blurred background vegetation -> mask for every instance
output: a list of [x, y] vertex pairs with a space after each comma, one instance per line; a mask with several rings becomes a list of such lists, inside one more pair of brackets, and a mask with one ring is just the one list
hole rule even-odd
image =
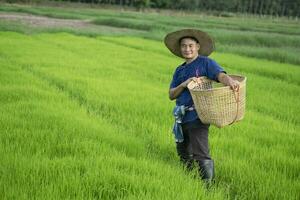
[[216, 52], [231, 53], [246, 56], [270, 60], [278, 62], [299, 65], [300, 63], [299, 51], [300, 47], [300, 24], [296, 17], [275, 17], [268, 15], [261, 16], [257, 15], [238, 13], [232, 13], [232, 16], [214, 16], [215, 12], [187, 11], [181, 11], [145, 8], [145, 12], [138, 12], [132, 7], [125, 6], [68, 2], [43, 1], [39, 3], [9, 4], [4, 2], [0, 7], [0, 13], [13, 15], [19, 13], [24, 22], [26, 15], [34, 15], [58, 19], [81, 20], [86, 22], [87, 26], [68, 26], [52, 27], [47, 24], [43, 26], [36, 26], [33, 22], [21, 23], [20, 19], [12, 20], [5, 19], [2, 15], [0, 22], [0, 30], [5, 31], [12, 31], [30, 34], [44, 32], [67, 32], [78, 35], [83, 35], [93, 37], [100, 35], [113, 36], [135, 36], [155, 40], [161, 42], [166, 33], [184, 28], [198, 28], [210, 34], [216, 43]]
[[[299, 10], [300, 8], [300, 0], [226, 0], [228, 1], [220, 0], [155, 0], [53, 0], [56, 2], [75, 2], [97, 4], [104, 4], [126, 6], [130, 7], [134, 7], [138, 9], [154, 8], [165, 9], [183, 10], [198, 11], [203, 11], [214, 12], [219, 15], [226, 16], [230, 17], [232, 13], [245, 13], [261, 15], [282, 16], [286, 16], [299, 18], [300, 14]], [[0, 2], [17, 3], [38, 3], [45, 2], [42, 0], [0, 0]]]

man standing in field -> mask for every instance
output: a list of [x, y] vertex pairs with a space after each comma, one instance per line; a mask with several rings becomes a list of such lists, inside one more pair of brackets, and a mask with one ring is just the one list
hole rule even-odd
[[167, 34], [164, 40], [165, 44], [170, 51], [177, 56], [182, 58], [186, 61], [177, 67], [170, 85], [169, 96], [170, 100], [176, 99], [176, 106], [174, 109], [174, 115], [176, 120], [173, 131], [175, 135], [177, 152], [181, 160], [188, 169], [191, 169], [194, 161], [196, 162], [199, 168], [201, 178], [209, 182], [214, 178], [214, 161], [210, 158], [208, 140], [209, 124], [203, 124], [200, 120], [193, 105], [193, 101], [187, 86], [189, 82], [196, 81], [196, 77], [201, 76], [205, 76], [211, 79], [222, 83], [225, 85], [229, 86], [234, 90], [238, 90], [239, 84], [228, 76], [222, 67], [218, 65], [215, 61], [207, 57], [209, 55], [214, 51], [214, 43], [210, 36], [206, 33], [199, 30], [191, 29], [185, 29]]

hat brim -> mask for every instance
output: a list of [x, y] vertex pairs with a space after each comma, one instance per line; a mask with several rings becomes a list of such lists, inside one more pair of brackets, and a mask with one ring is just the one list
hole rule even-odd
[[168, 49], [174, 54], [179, 57], [184, 58], [181, 53], [180, 47], [179, 40], [184, 37], [193, 37], [197, 39], [200, 45], [200, 48], [198, 52], [200, 56], [201, 55], [207, 56], [211, 54], [214, 50], [214, 43], [212, 38], [206, 33], [202, 31], [194, 29], [183, 29], [178, 31], [172, 32], [166, 35], [164, 42]]

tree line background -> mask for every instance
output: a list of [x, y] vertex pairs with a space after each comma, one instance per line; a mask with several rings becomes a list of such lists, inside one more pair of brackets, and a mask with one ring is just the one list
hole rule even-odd
[[[261, 15], [283, 16], [298, 17], [300, 16], [300, 0], [225, 0], [227, 1], [221, 0], [54, 0], [52, 1], [69, 2], [79, 2], [84, 3], [103, 4], [107, 4], [134, 7], [138, 9], [152, 8], [173, 9], [179, 10], [204, 11], [216, 11], [220, 12], [243, 13], [247, 13]], [[43, 0], [6, 0], [6, 2], [14, 3], [15, 2], [40, 2]]]

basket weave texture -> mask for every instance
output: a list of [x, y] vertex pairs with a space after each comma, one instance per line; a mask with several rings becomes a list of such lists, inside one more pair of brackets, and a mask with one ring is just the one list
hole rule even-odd
[[246, 77], [238, 75], [229, 75], [231, 78], [240, 82], [240, 86], [238, 91], [233, 91], [229, 86], [225, 86], [222, 84], [209, 79], [205, 76], [197, 78], [197, 81], [192, 81], [188, 84], [188, 88], [190, 92], [198, 115], [201, 121], [206, 124], [211, 124], [216, 126], [220, 128], [238, 121], [242, 120], [244, 116], [245, 111], [246, 99]]

